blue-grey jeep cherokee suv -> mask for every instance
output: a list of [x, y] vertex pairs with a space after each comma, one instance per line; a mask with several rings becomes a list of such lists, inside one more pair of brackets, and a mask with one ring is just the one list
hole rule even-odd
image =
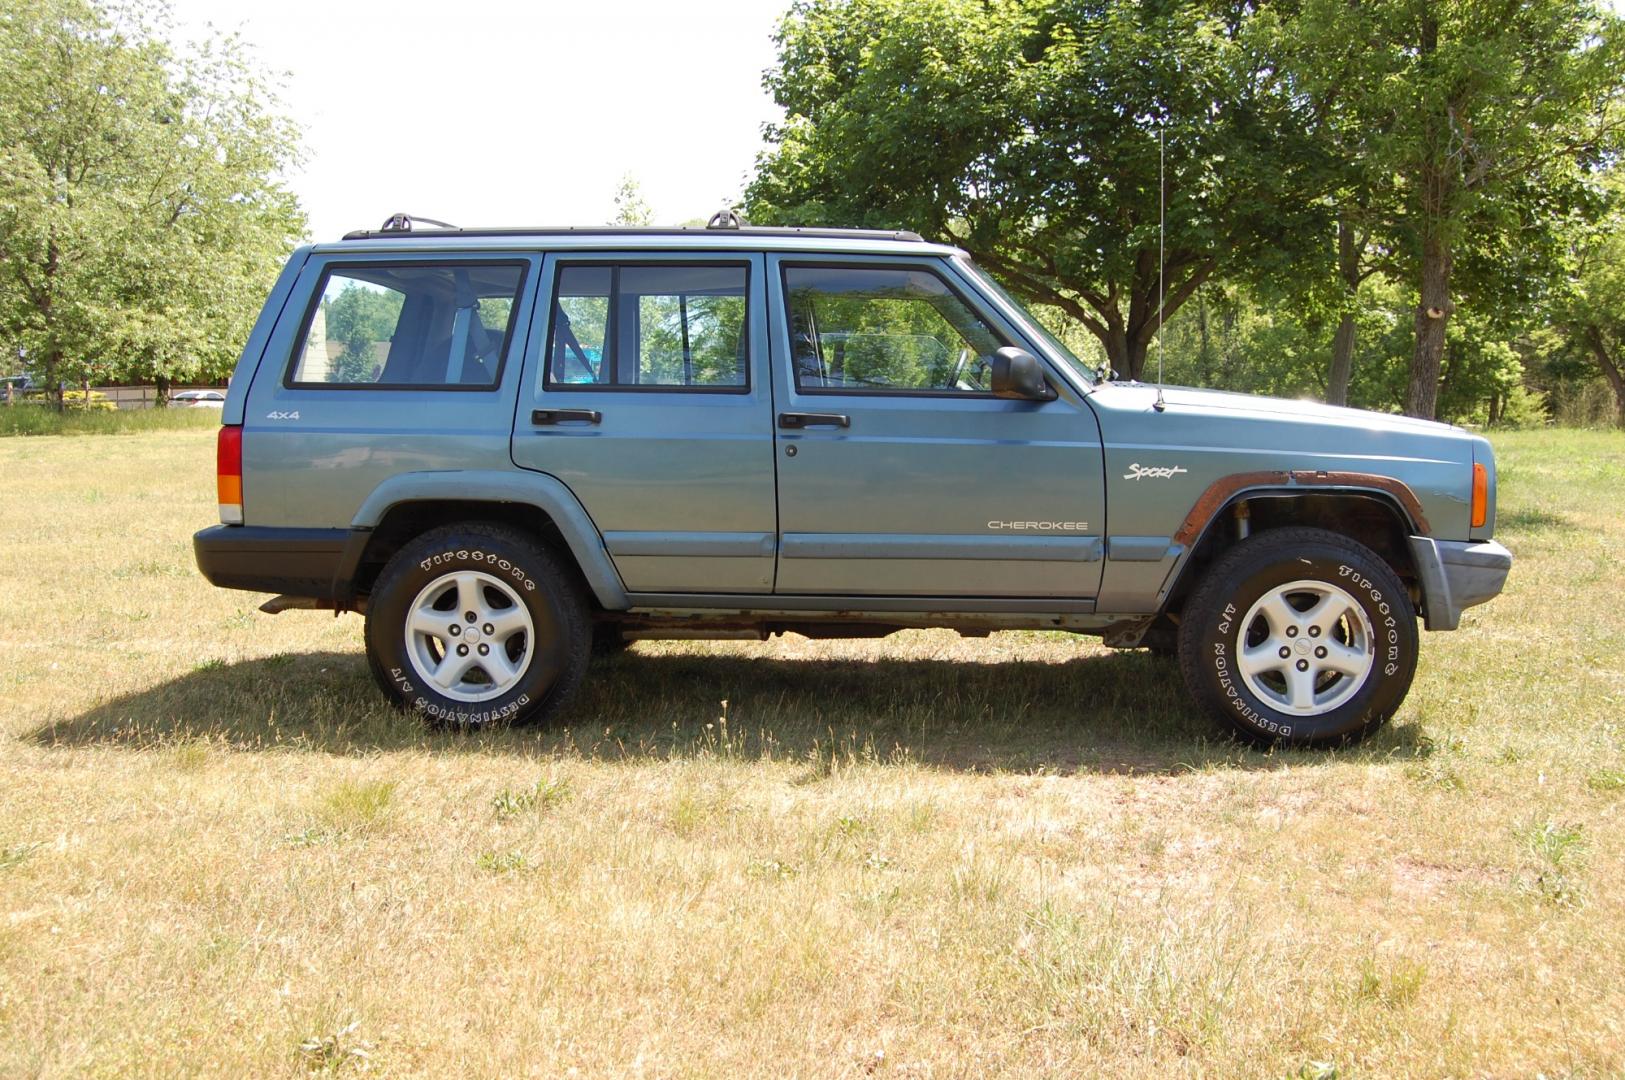
[[216, 586], [279, 593], [264, 606], [362, 610], [371, 670], [392, 700], [433, 720], [464, 725], [547, 716], [565, 705], [593, 653], [641, 637], [794, 633], [865, 637], [907, 627], [1064, 629], [1177, 655], [1188, 688], [1207, 710], [1251, 739], [1318, 744], [1358, 738], [1385, 722], [1405, 696], [1417, 662], [1418, 628], [1454, 630], [1464, 609], [1499, 593], [1512, 559], [1494, 540], [1494, 460], [1487, 440], [1447, 425], [1303, 403], [1100, 380], [957, 250], [906, 233], [725, 227], [698, 229], [417, 230], [395, 226], [295, 251], [269, 296], [232, 379], [219, 440], [220, 524], [195, 536], [198, 566]]

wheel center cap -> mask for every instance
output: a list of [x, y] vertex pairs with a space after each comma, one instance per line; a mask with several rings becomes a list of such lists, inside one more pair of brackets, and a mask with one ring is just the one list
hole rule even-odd
[[481, 634], [479, 629], [474, 626], [470, 626], [465, 629], [463, 636], [465, 641], [470, 644], [478, 644], [481, 640]]
[[1300, 655], [1308, 655], [1311, 650], [1310, 644], [1308, 640], [1300, 637], [1294, 644], [1295, 651]]

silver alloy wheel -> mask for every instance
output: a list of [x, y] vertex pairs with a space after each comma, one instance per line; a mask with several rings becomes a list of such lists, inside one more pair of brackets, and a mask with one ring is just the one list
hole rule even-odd
[[1366, 682], [1374, 666], [1375, 635], [1366, 612], [1348, 591], [1324, 581], [1300, 580], [1274, 587], [1253, 604], [1239, 624], [1238, 668], [1250, 692], [1275, 709], [1295, 715], [1312, 716], [1329, 712], [1349, 700]]
[[480, 571], [465, 570], [444, 574], [423, 588], [409, 607], [405, 625], [406, 653], [416, 675], [446, 697], [475, 703], [500, 697], [514, 687], [528, 669], [536, 648], [533, 618], [514, 588], [496, 577]]

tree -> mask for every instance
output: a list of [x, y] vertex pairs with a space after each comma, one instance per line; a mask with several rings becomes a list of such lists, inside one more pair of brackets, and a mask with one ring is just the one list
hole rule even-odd
[[326, 340], [342, 342], [344, 346], [329, 375], [331, 382], [374, 382], [375, 343], [390, 341], [398, 322], [404, 299], [403, 294], [394, 290], [371, 287], [354, 280], [348, 282], [335, 298], [326, 304], [324, 312]]
[[1609, 156], [1617, 140], [1617, 125], [1606, 119], [1625, 82], [1625, 44], [1620, 21], [1587, 0], [1404, 0], [1380, 3], [1339, 0], [1303, 0], [1282, 57], [1297, 87], [1331, 111], [1326, 123], [1361, 212], [1354, 224], [1385, 252], [1386, 265], [1415, 288], [1414, 340], [1403, 410], [1414, 416], [1433, 417], [1437, 407], [1450, 321], [1460, 299], [1476, 305], [1480, 325], [1504, 324], [1503, 315], [1523, 316], [1561, 272], [1565, 234], [1575, 221], [1596, 213], [1591, 175]]
[[[1263, 272], [1324, 230], [1326, 211], [1307, 189], [1317, 145], [1302, 137], [1305, 103], [1281, 80], [1270, 59], [1277, 24], [1248, 5], [1217, 2], [1132, 3], [1127, 0], [1009, 0], [803, 0], [792, 8], [778, 31], [779, 62], [765, 82], [786, 111], [746, 193], [753, 221], [911, 228], [962, 245], [1022, 297], [1060, 310], [1096, 335], [1115, 369], [1138, 378], [1159, 321], [1159, 293], [1170, 316], [1215, 274]], [[1167, 242], [1164, 274], [1159, 275], [1159, 134], [1165, 135]]]
[[632, 173], [625, 173], [618, 185], [613, 200], [615, 212], [610, 224], [622, 226], [646, 226], [651, 224], [654, 219], [652, 210], [641, 194], [641, 186]]
[[1603, 375], [1614, 395], [1617, 425], [1625, 428], [1625, 176], [1616, 170], [1606, 177], [1606, 187], [1611, 197], [1611, 212], [1593, 227], [1575, 233], [1572, 285], [1556, 309], [1556, 321], [1563, 330], [1565, 339], [1553, 358], [1559, 374]]
[[297, 156], [297, 137], [234, 39], [215, 39], [182, 53], [163, 41], [153, 20], [138, 21], [123, 8], [117, 17], [88, 0], [13, 0], [0, 14], [0, 337], [8, 349], [19, 349], [60, 406], [59, 384], [111, 372], [156, 380], [162, 395], [172, 379], [222, 376], [231, 363], [286, 252], [304, 229], [304, 216], [277, 177]]

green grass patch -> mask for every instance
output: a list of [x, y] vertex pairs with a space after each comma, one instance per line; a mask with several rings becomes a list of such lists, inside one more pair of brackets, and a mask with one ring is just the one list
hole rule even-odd
[[221, 411], [209, 409], [176, 408], [103, 411], [68, 410], [60, 413], [44, 405], [30, 402], [6, 407], [0, 404], [0, 436], [46, 436], [121, 435], [161, 431], [192, 430], [219, 427], [221, 420]]

